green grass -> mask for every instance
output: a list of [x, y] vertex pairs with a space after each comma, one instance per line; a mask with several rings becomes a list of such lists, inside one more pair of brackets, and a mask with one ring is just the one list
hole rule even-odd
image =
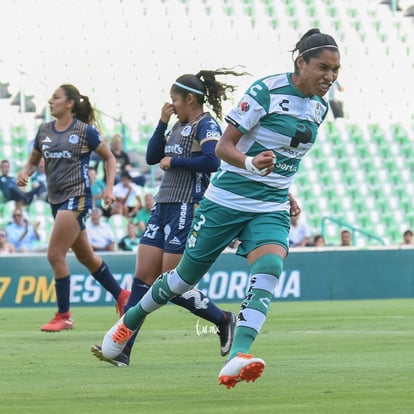
[[[217, 384], [217, 376], [224, 360], [219, 356], [218, 339], [214, 333], [197, 335], [196, 325], [197, 318], [172, 304], [149, 316], [134, 350], [131, 365], [127, 368], [117, 368], [96, 359], [89, 351], [90, 344], [100, 343], [105, 332], [117, 319], [113, 308], [72, 308], [76, 326], [74, 330], [57, 333], [42, 333], [37, 328], [52, 316], [54, 310], [50, 308], [18, 309], [0, 309], [0, 412], [9, 413], [95, 414], [115, 413], [197, 413], [302, 414], [414, 413], [414, 299], [377, 301], [295, 302], [282, 303], [274, 302], [265, 326], [255, 343], [252, 352], [266, 361], [265, 374], [254, 383], [241, 383], [231, 390]], [[229, 304], [224, 308], [236, 311], [239, 304]], [[200, 320], [201, 327], [212, 326]]]

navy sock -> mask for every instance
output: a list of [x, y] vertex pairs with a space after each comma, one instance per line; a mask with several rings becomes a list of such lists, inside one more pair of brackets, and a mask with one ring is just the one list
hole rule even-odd
[[57, 300], [58, 313], [65, 313], [69, 311], [70, 305], [70, 275], [59, 279], [55, 279], [55, 288]]
[[[133, 280], [130, 297], [125, 307], [125, 313], [129, 309], [137, 304], [146, 293], [149, 289], [148, 285], [140, 279], [135, 277]], [[129, 356], [133, 346], [139, 331], [140, 327], [137, 330], [127, 343], [124, 349], [124, 353], [128, 354]]]
[[194, 314], [200, 317], [217, 325], [219, 325], [223, 318], [227, 318], [225, 312], [219, 308], [205, 295], [199, 290], [194, 288], [180, 295], [175, 297], [170, 301], [177, 305], [187, 309]]
[[108, 291], [112, 294], [115, 299], [117, 298], [122, 290], [118, 282], [114, 279], [113, 275], [104, 261], [103, 261], [101, 266], [96, 272], [92, 273], [92, 276]]

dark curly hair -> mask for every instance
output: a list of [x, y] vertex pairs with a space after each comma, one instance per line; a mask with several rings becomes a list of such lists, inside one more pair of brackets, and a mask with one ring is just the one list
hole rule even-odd
[[250, 74], [245, 72], [237, 72], [232, 69], [221, 68], [216, 70], [202, 70], [195, 74], [184, 74], [177, 78], [171, 89], [171, 93], [177, 93], [183, 96], [193, 93], [200, 105], [202, 105], [206, 102], [211, 106], [218, 119], [222, 119], [223, 115], [222, 110], [222, 101], [228, 100], [228, 93], [233, 91], [237, 88], [232, 85], [217, 81], [215, 76], [225, 75], [241, 76]]

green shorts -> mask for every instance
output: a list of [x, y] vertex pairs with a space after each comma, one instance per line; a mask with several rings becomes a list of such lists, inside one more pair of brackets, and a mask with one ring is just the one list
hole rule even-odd
[[245, 257], [253, 250], [263, 245], [272, 244], [282, 245], [288, 252], [288, 240], [290, 225], [290, 217], [288, 211], [280, 211], [268, 213], [258, 213], [242, 212], [224, 207], [204, 198], [197, 209], [187, 241], [185, 255], [192, 261], [200, 264], [202, 263], [209, 267], [217, 258], [222, 251], [236, 238], [241, 242], [237, 250], [237, 254]]

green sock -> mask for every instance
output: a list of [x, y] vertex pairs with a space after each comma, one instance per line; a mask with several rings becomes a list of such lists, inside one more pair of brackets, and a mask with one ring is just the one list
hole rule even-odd
[[236, 329], [232, 347], [231, 351], [229, 355], [229, 359], [234, 358], [232, 357], [237, 356], [238, 352], [245, 353], [246, 355], [249, 351], [254, 341], [258, 334], [259, 333], [252, 328], [243, 326], [236, 327]]
[[143, 310], [139, 303], [138, 304], [131, 308], [125, 313], [124, 322], [125, 326], [130, 329], [134, 330], [138, 328], [144, 321], [144, 320], [147, 315], [147, 313], [143, 311]]
[[237, 356], [238, 352], [245, 353], [249, 353], [251, 347], [262, 327], [266, 319], [267, 312], [268, 312], [272, 296], [272, 293], [266, 290], [258, 289], [250, 289], [241, 307], [238, 318], [239, 319], [236, 330], [235, 335], [229, 357], [229, 359]]
[[[124, 322], [127, 328], [135, 330], [143, 323], [146, 316], [150, 313], [158, 309], [163, 306], [175, 296], [182, 293], [178, 291], [181, 290], [181, 288], [183, 292], [192, 287], [184, 282], [174, 270], [173, 271], [165, 273], [158, 278], [138, 303], [127, 311], [125, 315]], [[176, 288], [176, 292], [172, 292], [170, 285], [175, 286]], [[182, 282], [178, 283], [177, 280]]]

